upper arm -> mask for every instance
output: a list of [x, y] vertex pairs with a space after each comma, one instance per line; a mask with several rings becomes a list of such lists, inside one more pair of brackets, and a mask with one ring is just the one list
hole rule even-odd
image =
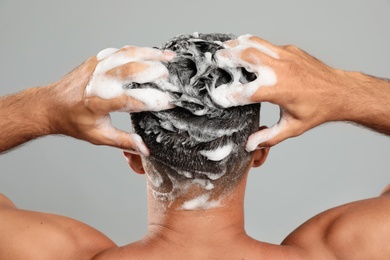
[[17, 209], [13, 203], [4, 195], [0, 195], [0, 259], [90, 259], [95, 255], [107, 249], [116, 246], [113, 242], [101, 233], [89, 226], [76, 220], [57, 215], [23, 210]]
[[390, 250], [388, 242], [390, 241], [390, 196], [382, 196], [377, 198], [366, 200], [351, 204], [332, 224], [328, 229], [325, 238], [328, 243], [329, 247], [344, 259], [390, 259]]
[[302, 248], [311, 255], [317, 259], [321, 259], [319, 255], [324, 256], [323, 259], [350, 259], [356, 260], [361, 259], [390, 259], [390, 247], [387, 245], [390, 240], [390, 196], [385, 195], [380, 197], [351, 203], [329, 210], [318, 215], [306, 222], [287, 237], [283, 243], [289, 245], [293, 244]]

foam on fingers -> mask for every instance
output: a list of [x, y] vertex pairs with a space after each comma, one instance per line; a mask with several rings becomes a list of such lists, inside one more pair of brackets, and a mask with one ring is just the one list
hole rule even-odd
[[[145, 58], [160, 57], [164, 55], [162, 51], [153, 48], [128, 46], [118, 51], [113, 48], [106, 49], [100, 52], [97, 56], [99, 62], [86, 88], [85, 92], [86, 96], [96, 96], [105, 99], [112, 99], [124, 94], [135, 99], [139, 100], [145, 104], [142, 109], [154, 111], [173, 107], [169, 103], [171, 99], [168, 94], [164, 92], [164, 88], [172, 88], [172, 85], [167, 82], [168, 72], [166, 67], [160, 61], [147, 61], [139, 60]], [[154, 89], [145, 89], [136, 91], [128, 90], [125, 86], [131, 82], [144, 83], [151, 82], [161, 86], [160, 92]], [[128, 111], [132, 106], [128, 104], [122, 110]], [[145, 97], [150, 97], [150, 101]], [[129, 55], [130, 52], [134, 55]]]
[[122, 109], [121, 111], [129, 112], [146, 111], [156, 111], [168, 109], [175, 107], [172, 104], [173, 100], [171, 96], [167, 93], [153, 88], [147, 89], [133, 89], [125, 90], [125, 94], [130, 97], [140, 102], [141, 104], [138, 103], [136, 107], [132, 102], [126, 106], [128, 107]]
[[[255, 63], [246, 61], [242, 57], [243, 53], [249, 49], [247, 48], [255, 48], [260, 51], [265, 48], [267, 52], [272, 51], [264, 46], [260, 49], [258, 45], [249, 41], [250, 35], [242, 36], [242, 37], [239, 41], [243, 45], [238, 45], [234, 47], [217, 51], [215, 55], [215, 58], [217, 65], [223, 68], [234, 68], [243, 67], [249, 72], [254, 73], [258, 77], [254, 81], [244, 84], [236, 80], [229, 84], [223, 85], [211, 92], [211, 96], [216, 103], [225, 108], [235, 106], [245, 105], [247, 104], [254, 103], [253, 96], [261, 87], [271, 87], [277, 84], [277, 76], [274, 70], [260, 61]], [[278, 55], [275, 53], [270, 53], [273, 55]], [[235, 79], [237, 77], [233, 74]]]
[[146, 146], [142, 139], [138, 134], [134, 133], [128, 133], [124, 131], [114, 128], [111, 123], [111, 119], [110, 114], [102, 117], [96, 121], [96, 127], [98, 131], [99, 140], [97, 144], [103, 144], [118, 147], [129, 152], [146, 156], [150, 155], [149, 154], [149, 150]]
[[149, 155], [149, 150], [146, 146], [142, 139], [138, 134], [134, 133], [129, 133], [129, 137], [132, 139], [133, 145], [133, 150], [137, 151], [138, 152], [142, 155], [147, 156]]
[[253, 151], [260, 148], [259, 145], [272, 139], [281, 133], [282, 129], [284, 128], [286, 123], [284, 119], [282, 118], [278, 123], [271, 127], [266, 129], [261, 130], [249, 136], [248, 140], [246, 144], [246, 150], [249, 152]]
[[168, 73], [169, 74], [167, 69], [161, 62], [153, 61], [145, 61], [143, 62], [137, 62], [136, 64], [142, 65], [146, 69], [139, 70], [134, 73], [129, 72], [128, 75], [127, 79], [133, 81], [131, 82], [144, 83], [151, 82], [155, 82], [160, 79], [165, 81], [168, 77]]
[[118, 51], [118, 49], [116, 48], [107, 48], [99, 52], [96, 56], [97, 60], [100, 61], [106, 58], [112, 54]]
[[252, 39], [255, 36], [248, 34], [237, 37], [237, 40], [239, 44], [244, 46], [248, 48], [248, 47], [252, 47], [257, 49], [262, 52], [276, 59], [279, 59], [279, 54], [275, 51], [263, 44], [258, 41]]

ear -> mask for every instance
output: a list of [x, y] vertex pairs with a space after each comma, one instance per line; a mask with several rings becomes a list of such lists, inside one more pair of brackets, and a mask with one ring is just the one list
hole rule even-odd
[[[266, 160], [268, 156], [270, 148], [268, 147], [263, 148], [258, 150], [255, 150], [253, 156], [252, 167], [258, 167], [262, 165]], [[260, 128], [259, 126], [259, 131], [263, 130], [264, 129], [269, 128], [266, 126], [261, 126]]]
[[144, 170], [141, 157], [138, 155], [123, 151], [123, 155], [124, 155], [129, 165], [133, 171], [139, 174], [145, 174], [145, 170]]
[[253, 152], [253, 156], [252, 167], [258, 167], [262, 165], [266, 160], [266, 159], [268, 156], [270, 148], [268, 147], [262, 149], [256, 150]]

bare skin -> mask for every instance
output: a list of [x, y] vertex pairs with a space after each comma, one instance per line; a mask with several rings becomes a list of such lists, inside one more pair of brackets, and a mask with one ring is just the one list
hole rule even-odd
[[[143, 142], [139, 143], [135, 135], [116, 129], [111, 125], [109, 113], [117, 111], [126, 112], [136, 112], [148, 110], [143, 102], [125, 94], [109, 99], [105, 99], [95, 96], [87, 96], [85, 92], [88, 83], [95, 69], [99, 62], [96, 57], [92, 57], [59, 81], [47, 86], [28, 89], [17, 94], [0, 98], [0, 127], [2, 131], [0, 137], [0, 153], [4, 152], [35, 138], [52, 134], [61, 134], [84, 140], [96, 145], [106, 145], [128, 150], [148, 156], [148, 150]], [[169, 52], [161, 52], [155, 49], [142, 47], [127, 46], [117, 51], [129, 57], [135, 56], [140, 60], [121, 64], [109, 70], [106, 74], [124, 83], [129, 82], [128, 78], [137, 79], [137, 75], [147, 72], [152, 76], [155, 68], [149, 68], [148, 61], [169, 61], [174, 55]], [[172, 107], [160, 106], [160, 111]], [[167, 74], [160, 77], [168, 77]]]
[[[227, 57], [237, 65], [241, 65], [255, 72], [258, 67], [270, 67], [275, 73], [278, 81], [270, 86], [256, 86], [257, 90], [248, 99], [246, 103], [271, 102], [280, 106], [281, 112], [280, 121], [275, 125], [252, 135], [249, 140], [259, 138], [258, 148], [273, 146], [289, 138], [298, 136], [307, 131], [326, 122], [339, 121], [348, 121], [356, 123], [384, 134], [390, 134], [390, 80], [381, 79], [359, 73], [340, 70], [330, 67], [302, 50], [293, 45], [283, 46], [277, 46], [253, 35], [252, 37], [226, 42], [227, 49], [221, 50], [218, 55]], [[274, 136], [270, 133], [277, 129], [281, 130]], [[260, 51], [265, 48], [269, 49], [268, 53]], [[361, 104], [371, 104], [369, 109]], [[278, 57], [272, 57], [274, 52]]]
[[[237, 187], [233, 195], [225, 199], [223, 207], [204, 211], [183, 211], [173, 210], [161, 211], [149, 193], [149, 217], [148, 232], [142, 240], [119, 247], [103, 234], [81, 222], [57, 215], [20, 210], [3, 195], [0, 199], [0, 218], [4, 221], [0, 222], [0, 259], [91, 259], [95, 260], [114, 259], [183, 259], [183, 255], [187, 259], [326, 259], [388, 259], [390, 255], [388, 247], [390, 222], [390, 192], [386, 192], [381, 197], [350, 203], [324, 212], [309, 220], [293, 232], [279, 246], [255, 240], [247, 235], [244, 228], [244, 216], [243, 203], [246, 178]], [[261, 153], [254, 155], [252, 166], [259, 166], [259, 158], [267, 156]], [[128, 157], [134, 157], [138, 155], [127, 154]], [[134, 159], [129, 160], [134, 164]]]
[[76, 220], [61, 216], [52, 214], [17, 209], [15, 205], [8, 199], [4, 195], [0, 194], [0, 226], [1, 233], [0, 238], [0, 259], [91, 259], [97, 254], [116, 245], [111, 240], [98, 231]]
[[[0, 195], [0, 259], [184, 259], [262, 259], [390, 259], [390, 252], [387, 242], [390, 238], [390, 197], [387, 189], [381, 197], [351, 203], [323, 212], [305, 223], [294, 231], [278, 246], [254, 240], [247, 235], [244, 228], [244, 216], [243, 205], [246, 182], [246, 177], [237, 186], [232, 196], [225, 198], [224, 207], [201, 211], [181, 211], [173, 210], [161, 211], [149, 193], [149, 229], [144, 239], [125, 246], [119, 247], [103, 234], [81, 222], [57, 215], [20, 210], [4, 195]], [[279, 83], [271, 88], [260, 87], [248, 102], [270, 101], [281, 106], [284, 111], [282, 115], [288, 122], [279, 134], [257, 145], [263, 147], [272, 146], [289, 137], [296, 136], [322, 123], [332, 121], [352, 121], [386, 134], [390, 133], [389, 109], [390, 82], [358, 73], [348, 72], [333, 69], [295, 47], [278, 47], [257, 38], [250, 38], [251, 41], [260, 42], [279, 54], [278, 60], [251, 47], [243, 48], [244, 52], [235, 52], [239, 56], [232, 58], [244, 63], [265, 63], [276, 71]], [[137, 112], [146, 109], [140, 101], [125, 95], [111, 99], [85, 96], [85, 88], [98, 62], [97, 57], [93, 57], [61, 80], [49, 86], [29, 89], [21, 93], [0, 98], [0, 152], [5, 152], [35, 138], [51, 134], [63, 134], [100, 145], [107, 145], [146, 154], [131, 134], [112, 128], [108, 121], [103, 121], [111, 111]], [[114, 77], [126, 77], [148, 68], [143, 61], [120, 65], [115, 72], [108, 72]], [[138, 173], [145, 173], [140, 155], [125, 153], [131, 167]], [[255, 150], [251, 167], [260, 166], [266, 159], [269, 149]], [[145, 60], [161, 60], [171, 58], [161, 55], [146, 55]], [[137, 49], [123, 49], [132, 56]], [[239, 43], [230, 42], [232, 48]], [[362, 107], [361, 103], [373, 105]], [[332, 115], [337, 110], [337, 116]]]
[[281, 245], [297, 245], [305, 250], [309, 259], [386, 259], [390, 258], [390, 250], [388, 246], [388, 242], [390, 238], [390, 196], [390, 192], [386, 192], [379, 197], [355, 202], [344, 205], [328, 210], [314, 217], [299, 227], [286, 238]]

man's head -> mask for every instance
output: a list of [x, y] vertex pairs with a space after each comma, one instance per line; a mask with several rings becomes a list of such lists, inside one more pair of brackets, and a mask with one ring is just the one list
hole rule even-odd
[[[257, 77], [243, 68], [221, 68], [216, 66], [213, 56], [216, 51], [223, 48], [222, 43], [235, 37], [225, 34], [195, 34], [177, 36], [164, 44], [161, 48], [175, 51], [177, 56], [170, 62], [164, 64], [169, 71], [169, 81], [173, 86], [169, 92], [174, 98], [175, 109], [157, 112], [145, 112], [130, 114], [135, 132], [140, 135], [150, 150], [150, 156], [143, 159], [143, 165], [148, 176], [150, 188], [155, 198], [167, 202], [169, 206], [178, 198], [183, 197], [187, 200], [195, 196], [201, 196], [204, 203], [198, 206], [199, 200], [189, 204], [183, 203], [182, 207], [186, 209], [197, 208], [205, 208], [218, 204], [210, 200], [233, 189], [247, 171], [252, 159], [251, 154], [245, 151], [245, 143], [250, 134], [258, 130], [260, 105], [256, 104], [224, 109], [216, 104], [209, 94], [213, 88], [217, 88], [223, 84], [229, 84], [236, 80], [245, 83], [253, 80]], [[137, 84], [133, 82], [127, 88], [160, 88], [154, 83]]]

